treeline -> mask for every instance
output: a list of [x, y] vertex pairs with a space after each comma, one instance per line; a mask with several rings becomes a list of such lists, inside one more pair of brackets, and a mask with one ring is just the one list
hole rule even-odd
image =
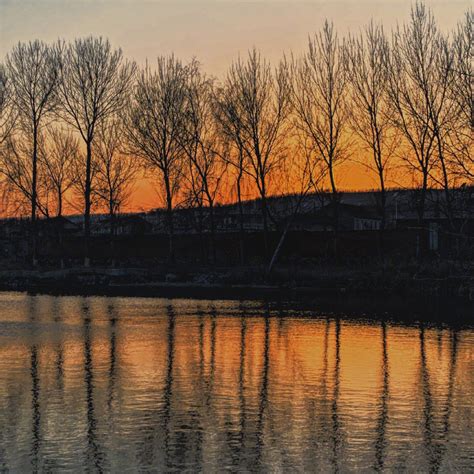
[[420, 224], [424, 218], [427, 190], [434, 185], [444, 190], [447, 218], [453, 220], [453, 187], [474, 182], [473, 146], [474, 110], [472, 61], [473, 57], [473, 13], [470, 9], [449, 34], [439, 29], [432, 12], [419, 2], [412, 9], [409, 20], [388, 34], [380, 24], [371, 22], [358, 33], [340, 37], [332, 24], [326, 21], [322, 29], [309, 38], [306, 52], [285, 56], [273, 67], [255, 48], [233, 62], [225, 76], [219, 80], [205, 73], [197, 59], [185, 64], [174, 56], [159, 56], [155, 64], [140, 68], [102, 38], [90, 37], [47, 44], [38, 40], [16, 44], [0, 66], [0, 165], [4, 205], [18, 213], [30, 212], [32, 227], [32, 259], [36, 261], [36, 220], [41, 216], [61, 215], [66, 201], [84, 214], [85, 265], [89, 264], [90, 215], [95, 209], [107, 210], [112, 221], [131, 197], [136, 179], [146, 174], [157, 178], [165, 206], [169, 239], [169, 257], [173, 259], [173, 211], [178, 204], [207, 210], [212, 240], [215, 232], [214, 205], [232, 193], [242, 214], [243, 189], [249, 189], [260, 198], [266, 253], [271, 216], [267, 207], [267, 197], [272, 193], [296, 192], [303, 198], [308, 192], [326, 191], [334, 204], [336, 229], [339, 197], [338, 177], [349, 160], [359, 160], [374, 173], [380, 193], [379, 209], [383, 228], [386, 220], [386, 193], [391, 169], [404, 170], [404, 180], [417, 189], [415, 206]]

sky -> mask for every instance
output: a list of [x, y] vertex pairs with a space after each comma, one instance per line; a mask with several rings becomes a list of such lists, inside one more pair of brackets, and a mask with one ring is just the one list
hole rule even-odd
[[[48, 41], [61, 37], [67, 39], [91, 34], [107, 36], [113, 44], [121, 46], [125, 54], [141, 63], [156, 56], [173, 52], [184, 60], [195, 56], [200, 59], [207, 71], [218, 75], [222, 74], [234, 58], [256, 45], [269, 59], [277, 60], [284, 51], [300, 51], [304, 48], [309, 33], [316, 31], [326, 18], [333, 20], [341, 34], [349, 30], [356, 31], [371, 18], [383, 22], [389, 29], [407, 17], [412, 4], [411, 0], [271, 0], [249, 1], [217, 0], [178, 0], [172, 1], [148, 0], [0, 0], [0, 58], [17, 42], [37, 38]], [[442, 27], [451, 28], [473, 2], [466, 0], [429, 0], [425, 2], [432, 7]]]
[[[120, 46], [126, 56], [143, 65], [147, 59], [151, 62], [159, 55], [174, 53], [185, 61], [197, 56], [207, 73], [222, 77], [233, 60], [255, 46], [268, 58], [275, 63], [283, 53], [300, 52], [306, 47], [308, 35], [317, 31], [326, 18], [333, 21], [340, 35], [349, 31], [356, 32], [372, 18], [383, 23], [388, 31], [408, 18], [412, 0], [282, 0], [237, 1], [231, 0], [177, 0], [173, 1], [151, 0], [0, 0], [0, 61], [15, 43], [36, 38], [51, 42], [58, 38], [69, 39], [80, 36], [97, 35], [108, 37], [114, 46]], [[442, 29], [452, 29], [474, 2], [467, 0], [426, 0], [426, 4], [432, 8]], [[353, 168], [342, 177], [343, 187], [366, 188], [373, 184], [364, 170]], [[149, 207], [155, 198], [153, 189], [144, 187], [141, 195], [146, 196], [140, 206]]]

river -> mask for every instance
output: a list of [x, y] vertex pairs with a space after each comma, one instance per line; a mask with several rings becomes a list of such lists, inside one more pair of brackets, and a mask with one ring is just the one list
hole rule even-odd
[[399, 321], [318, 311], [283, 308], [259, 302], [212, 301], [130, 298], [32, 296], [21, 293], [0, 293], [0, 471], [20, 472], [41, 471], [111, 471], [115, 472], [204, 470], [317, 472], [374, 470], [445, 471], [468, 471], [474, 469], [473, 419], [474, 393], [474, 329], [470, 326]]

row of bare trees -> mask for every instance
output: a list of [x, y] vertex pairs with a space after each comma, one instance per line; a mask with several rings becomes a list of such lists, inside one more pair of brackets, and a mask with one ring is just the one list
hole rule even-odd
[[242, 238], [244, 190], [251, 188], [260, 199], [266, 254], [269, 250], [268, 233], [272, 218], [267, 206], [268, 195], [294, 191], [301, 195], [324, 188], [330, 196], [337, 234], [339, 193], [338, 174], [342, 163], [359, 160], [372, 171], [377, 182], [382, 229], [386, 223], [386, 194], [391, 172], [403, 169], [417, 191], [416, 210], [421, 225], [424, 217], [427, 191], [432, 185], [444, 189], [447, 217], [453, 221], [453, 187], [473, 182], [472, 134], [474, 125], [473, 75], [472, 71], [473, 11], [468, 11], [453, 32], [441, 32], [431, 11], [419, 2], [412, 9], [410, 19], [388, 35], [380, 24], [371, 22], [358, 33], [341, 39], [330, 22], [308, 40], [308, 49], [301, 55], [286, 55], [275, 68], [255, 49], [233, 62], [222, 81], [205, 74], [197, 60], [184, 63], [174, 56], [159, 57], [155, 66], [137, 67], [104, 39], [91, 37], [51, 45], [36, 41], [15, 45], [0, 68], [0, 116], [1, 174], [6, 188], [14, 191], [29, 208], [32, 225], [32, 258], [36, 262], [36, 220], [39, 215], [62, 214], [65, 200], [77, 203], [84, 215], [85, 265], [89, 264], [90, 215], [94, 204], [108, 211], [112, 220], [128, 201], [138, 175], [156, 176], [164, 199], [171, 260], [174, 255], [173, 209], [178, 205], [192, 206], [208, 219], [215, 260], [215, 227], [214, 208], [216, 203], [233, 195], [240, 206]]

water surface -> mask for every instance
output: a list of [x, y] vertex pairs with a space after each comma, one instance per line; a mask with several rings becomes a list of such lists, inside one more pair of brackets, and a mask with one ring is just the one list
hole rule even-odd
[[472, 434], [474, 396], [473, 329], [421, 323], [404, 324], [366, 319], [349, 319], [343, 314], [278, 310], [257, 302], [236, 302], [124, 298], [31, 296], [5, 292], [0, 295], [0, 471], [138, 471], [224, 470], [312, 472], [368, 470], [467, 471], [474, 469], [474, 450]]

